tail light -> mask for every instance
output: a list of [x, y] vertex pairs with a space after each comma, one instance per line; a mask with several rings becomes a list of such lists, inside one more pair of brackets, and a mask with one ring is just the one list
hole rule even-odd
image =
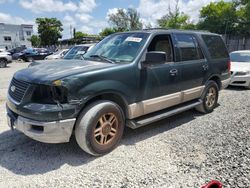
[[231, 72], [231, 61], [229, 59], [228, 64], [228, 72]]

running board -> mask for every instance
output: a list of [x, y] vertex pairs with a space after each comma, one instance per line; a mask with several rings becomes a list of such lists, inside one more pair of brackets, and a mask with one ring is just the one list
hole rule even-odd
[[131, 128], [134, 129], [159, 121], [166, 118], [182, 112], [186, 111], [195, 107], [201, 104], [202, 102], [202, 100], [200, 99], [198, 100], [197, 100], [185, 103], [174, 107], [159, 111], [160, 112], [153, 113], [145, 116], [130, 120], [127, 120], [126, 125]]

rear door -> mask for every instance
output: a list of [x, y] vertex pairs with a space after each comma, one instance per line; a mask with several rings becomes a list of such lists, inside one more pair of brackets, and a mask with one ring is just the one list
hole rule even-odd
[[204, 78], [208, 72], [209, 66], [207, 60], [204, 55], [199, 43], [197, 39], [194, 35], [190, 34], [180, 33], [178, 33], [173, 35], [173, 36], [176, 46], [175, 45], [176, 51], [176, 61], [179, 66], [181, 66], [181, 80], [179, 84], [182, 89], [183, 93], [183, 102], [191, 100], [197, 98], [199, 98], [204, 88], [203, 83]]

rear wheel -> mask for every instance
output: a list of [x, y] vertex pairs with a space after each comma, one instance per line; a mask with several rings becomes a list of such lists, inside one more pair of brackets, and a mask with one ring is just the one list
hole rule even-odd
[[32, 57], [28, 57], [27, 60], [29, 62], [33, 62], [34, 60]]
[[22, 58], [18, 58], [17, 61], [20, 63], [24, 63], [25, 62]]
[[211, 80], [207, 83], [201, 98], [203, 102], [198, 106], [196, 108], [197, 111], [204, 113], [209, 113], [213, 111], [216, 106], [217, 106], [218, 102], [219, 89], [217, 83]]
[[4, 59], [0, 59], [0, 68], [3, 68], [7, 66], [7, 61]]
[[122, 111], [118, 105], [112, 102], [108, 101], [99, 101], [94, 103], [89, 106], [82, 112], [77, 121], [75, 130], [75, 134], [76, 140], [79, 146], [86, 152], [92, 155], [98, 156], [99, 155], [105, 154], [111, 151], [116, 147], [120, 140], [122, 136], [124, 128], [124, 116]]

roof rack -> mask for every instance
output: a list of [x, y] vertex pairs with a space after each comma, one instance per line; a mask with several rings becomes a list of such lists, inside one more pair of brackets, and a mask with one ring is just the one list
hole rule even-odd
[[147, 29], [142, 29], [146, 31], [149, 30], [166, 30], [181, 31], [198, 32], [211, 33], [210, 31], [204, 30], [198, 30], [186, 29], [188, 30], [183, 29], [179, 29], [165, 28], [145, 28]]

